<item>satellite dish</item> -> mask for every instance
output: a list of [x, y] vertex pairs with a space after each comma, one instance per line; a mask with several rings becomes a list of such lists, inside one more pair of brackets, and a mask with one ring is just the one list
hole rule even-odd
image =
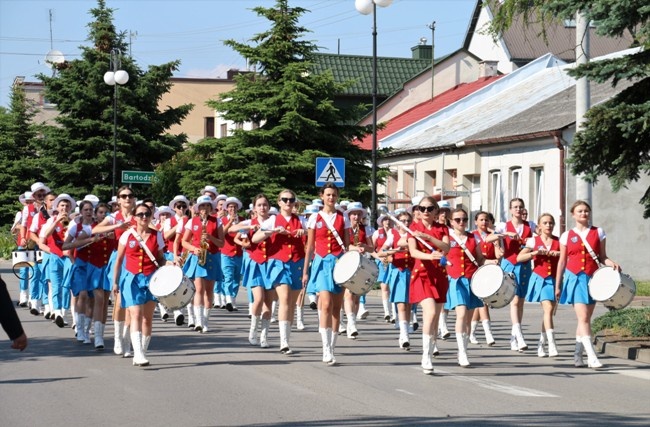
[[62, 52], [57, 50], [51, 50], [46, 54], [45, 59], [45, 63], [49, 68], [53, 68], [54, 64], [60, 64], [64, 62], [65, 60], [64, 56]]

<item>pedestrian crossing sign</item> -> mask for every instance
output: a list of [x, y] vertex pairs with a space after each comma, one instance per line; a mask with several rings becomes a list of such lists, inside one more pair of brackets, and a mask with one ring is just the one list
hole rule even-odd
[[345, 186], [345, 158], [319, 157], [316, 160], [316, 171], [315, 175], [316, 179], [316, 186], [322, 186], [329, 182], [334, 183], [336, 186], [341, 188]]

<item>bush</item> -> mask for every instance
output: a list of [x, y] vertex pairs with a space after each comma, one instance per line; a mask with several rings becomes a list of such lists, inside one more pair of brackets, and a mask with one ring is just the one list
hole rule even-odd
[[11, 259], [11, 254], [16, 248], [16, 243], [13, 236], [6, 230], [2, 230], [0, 233], [0, 258], [7, 259]]
[[645, 308], [628, 308], [621, 310], [615, 310], [605, 314], [593, 320], [592, 325], [592, 332], [595, 334], [602, 331], [611, 330], [618, 334], [623, 336], [640, 337], [650, 337], [650, 307]]

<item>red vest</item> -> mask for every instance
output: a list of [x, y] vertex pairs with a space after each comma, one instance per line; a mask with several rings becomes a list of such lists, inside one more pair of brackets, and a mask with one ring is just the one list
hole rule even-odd
[[[441, 266], [439, 260], [428, 261], [416, 259], [414, 261], [413, 275], [420, 274], [420, 275], [435, 274], [439, 275], [442, 274], [446, 276], [445, 267]], [[411, 230], [415, 232], [422, 232], [432, 236], [440, 240], [445, 236], [449, 236], [449, 230], [447, 226], [435, 222], [429, 231], [422, 223], [414, 223], [411, 224]], [[430, 253], [432, 252], [416, 239], [415, 240], [418, 250], [425, 253]], [[424, 241], [426, 242], [435, 249], [437, 248], [431, 243]], [[410, 239], [415, 237], [409, 237]]]
[[[402, 271], [407, 269], [411, 270], [413, 268], [414, 260], [409, 253], [407, 249], [406, 251], [396, 252], [393, 256], [393, 260], [392, 264], [400, 270]], [[402, 236], [400, 235], [399, 231], [394, 228], [390, 230], [393, 235], [393, 242], [392, 249], [396, 249], [399, 248], [398, 243]]]
[[63, 251], [62, 247], [65, 238], [66, 228], [59, 222], [50, 236], [46, 240], [46, 244], [50, 249], [51, 253], [63, 258]]
[[[170, 239], [166, 239], [164, 238], [165, 232], [161, 226], [161, 230], [163, 233], [163, 237], [165, 241], [166, 245], [166, 251], [172, 253], [173, 253], [174, 247], [175, 235], [171, 238]], [[178, 222], [175, 216], [171, 216], [170, 221], [170, 230], [172, 229], [176, 229]]]
[[[234, 240], [236, 233], [227, 232], [224, 236], [224, 245], [221, 249], [221, 253], [228, 256], [233, 257], [238, 256], [242, 256], [242, 250], [241, 246], [237, 245]], [[222, 220], [224, 228], [229, 222], [226, 216]], [[238, 217], [239, 223], [245, 219], [241, 217]]]
[[[509, 237], [504, 237], [504, 258], [505, 258], [514, 265], [517, 264], [517, 256], [521, 250], [522, 246], [521, 242], [525, 242], [525, 240], [533, 235], [528, 222], [526, 220], [523, 224], [523, 231], [520, 237], [522, 241], [518, 241]], [[515, 228], [511, 221], [506, 222], [506, 231], [509, 232], [517, 233]]]
[[[451, 235], [450, 238], [450, 251], [446, 256], [449, 261], [451, 261], [451, 265], [447, 264], [447, 274], [452, 278], [456, 279], [462, 277], [471, 278], [477, 269], [478, 267], [472, 262], [458, 243]], [[467, 233], [466, 231], [465, 235], [467, 238], [465, 245], [471, 254], [476, 258], [477, 248], [476, 238], [475, 238], [473, 233]]]
[[[201, 222], [201, 218], [198, 216], [194, 216], [191, 220], [192, 242], [191, 240], [192, 245], [198, 247], [200, 246], [201, 238], [203, 231], [203, 226]], [[216, 216], [208, 216], [205, 228], [206, 228], [206, 233], [218, 239], [218, 224]], [[219, 248], [212, 241], [208, 241], [209, 245], [208, 252], [212, 254], [219, 253]]]
[[[88, 246], [89, 258], [89, 262], [94, 266], [100, 268], [107, 265], [109, 259], [114, 245], [115, 239], [102, 238], [100, 241], [95, 242]], [[93, 223], [92, 227], [96, 227], [97, 223]]]
[[274, 233], [268, 239], [267, 252], [268, 258], [276, 259], [285, 262], [292, 261], [296, 262], [305, 258], [305, 251], [302, 237], [295, 237], [294, 231], [302, 229], [302, 225], [297, 215], [293, 214], [288, 222], [283, 215], [275, 215], [275, 227], [284, 227], [290, 234], [286, 235], [278, 233]]
[[473, 233], [478, 239], [480, 242], [480, 249], [485, 259], [491, 260], [496, 258], [494, 243], [488, 243], [484, 240], [480, 230], [474, 230]]
[[[580, 236], [572, 229], [568, 231], [567, 242], [567, 261], [566, 268], [573, 273], [576, 274], [583, 272], [590, 276], [598, 269], [598, 265], [593, 259], [587, 250]], [[586, 239], [596, 255], [599, 256], [600, 246], [600, 241], [596, 227], [591, 227], [587, 235]]]
[[[375, 247], [375, 251], [379, 251], [383, 247], [385, 243], [388, 238], [388, 234], [384, 228], [381, 228], [377, 230], [377, 237], [374, 243]], [[391, 228], [389, 232], [393, 230]]]
[[[557, 266], [559, 261], [559, 257], [553, 257], [545, 255], [537, 255], [533, 258], [535, 269], [532, 271], [543, 278], [551, 277], [555, 277], [557, 270]], [[552, 236], [551, 246], [549, 250], [554, 251], [559, 251], [560, 249], [559, 238]], [[547, 249], [540, 236], [535, 236], [535, 246], [533, 250], [541, 249]]]
[[[74, 252], [74, 257], [82, 260], [89, 263], [90, 257], [89, 249], [90, 245], [85, 247], [80, 249], [76, 248]], [[78, 239], [79, 234], [83, 231], [83, 226], [81, 223], [77, 223], [76, 227], [75, 240]]]
[[[257, 263], [262, 264], [267, 261], [267, 245], [268, 239], [258, 243], [253, 243], [252, 240], [253, 230], [249, 230], [249, 238], [251, 241], [251, 245], [247, 250], [251, 259]], [[260, 225], [259, 219], [257, 217], [251, 220], [251, 226]]]
[[358, 224], [357, 226], [356, 237], [356, 241], [355, 238], [355, 232], [352, 226], [349, 230], [350, 240], [350, 244], [354, 244], [355, 240], [358, 244], [362, 245], [366, 243], [367, 236], [366, 233], [366, 229], [364, 225], [362, 224]]
[[[146, 277], [151, 274], [156, 270], [156, 266], [139, 244], [138, 240], [133, 234], [129, 234], [125, 247], [125, 251], [126, 269], [133, 274], [143, 273]], [[157, 232], [150, 229], [150, 234], [145, 243], [155, 257], [159, 251], [157, 240]]]
[[[126, 222], [125, 218], [122, 214], [121, 212], [118, 212], [114, 215], [115, 223], [121, 223]], [[119, 240], [121, 236], [126, 230], [120, 229], [122, 228], [118, 228], [114, 230], [114, 232], [116, 241], [120, 241]], [[132, 215], [130, 220], [129, 223], [130, 225], [135, 227], [136, 223], [135, 216]]]
[[[332, 233], [322, 216], [318, 214], [315, 227], [315, 253], [323, 258], [329, 254], [337, 256], [343, 252], [344, 250]], [[341, 240], [344, 242], [345, 223], [343, 214], [337, 210], [333, 226], [339, 235]]]

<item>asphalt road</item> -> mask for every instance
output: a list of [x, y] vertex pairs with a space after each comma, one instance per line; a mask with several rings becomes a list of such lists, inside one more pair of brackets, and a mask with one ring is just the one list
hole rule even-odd
[[[397, 348], [398, 331], [383, 321], [379, 296], [369, 296], [370, 318], [359, 322], [360, 337], [355, 342], [340, 335], [336, 353], [338, 366], [323, 365], [316, 313], [306, 308], [306, 331], [292, 333], [293, 356], [279, 354], [277, 326], [272, 326], [269, 350], [249, 346], [247, 339], [249, 321], [245, 310], [229, 313], [222, 309], [211, 312], [211, 333], [201, 334], [156, 319], [149, 353], [150, 367], [138, 368], [112, 353], [112, 324], [106, 327], [107, 351], [100, 353], [75, 341], [71, 328], [60, 329], [46, 319], [30, 315], [26, 309], [18, 309], [29, 339], [28, 349], [21, 353], [10, 349], [6, 335], [0, 335], [0, 420], [4, 426], [169, 425], [197, 426], [212, 425], [293, 425], [298, 426], [363, 425], [384, 426], [407, 425], [480, 425], [487, 426], [518, 425], [649, 425], [650, 367], [646, 364], [603, 356], [604, 370], [572, 367], [575, 323], [572, 307], [560, 307], [556, 313], [556, 327], [560, 356], [553, 359], [536, 357], [536, 344], [542, 311], [536, 304], [525, 305], [524, 330], [530, 349], [522, 355], [508, 349], [510, 326], [507, 308], [491, 311], [497, 346], [470, 345], [470, 369], [457, 366], [455, 340], [439, 341], [441, 355], [434, 360], [435, 376], [423, 375], [420, 368], [421, 338], [416, 332], [410, 340], [414, 350], [407, 352]], [[18, 295], [18, 284], [6, 262], [1, 262], [0, 270], [15, 300]], [[246, 306], [244, 291], [239, 300], [240, 307]], [[598, 306], [596, 315], [605, 310]]]

